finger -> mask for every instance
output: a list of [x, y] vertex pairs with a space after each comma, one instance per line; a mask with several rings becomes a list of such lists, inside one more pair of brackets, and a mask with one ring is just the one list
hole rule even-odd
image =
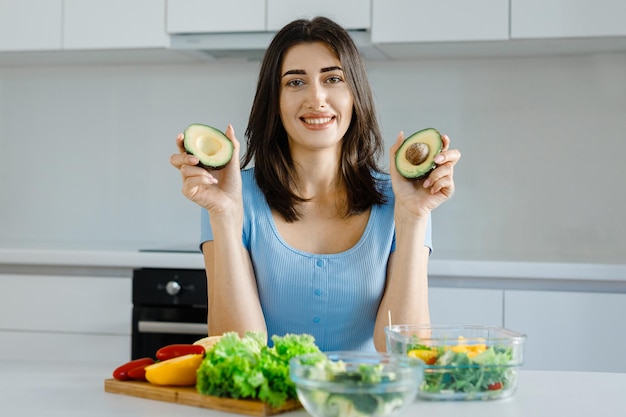
[[404, 140], [404, 135], [403, 131], [400, 131], [397, 137], [397, 139], [395, 143], [391, 146], [389, 154], [390, 162], [390, 168], [391, 172], [396, 171], [395, 164], [395, 157], [397, 152], [401, 145]]
[[228, 124], [225, 134], [231, 141], [238, 152], [239, 146], [239, 142], [236, 137], [232, 124]]
[[205, 168], [198, 165], [194, 165], [185, 163], [179, 168], [184, 179], [194, 177], [203, 177], [208, 175], [213, 176]]
[[[198, 171], [192, 171], [192, 175], [185, 175], [183, 181], [183, 194], [187, 196], [195, 194], [198, 190], [204, 187], [210, 186], [217, 183], [217, 179], [207, 171], [201, 168], [202, 172]], [[190, 190], [194, 190], [193, 192]]]
[[441, 192], [449, 196], [453, 195], [454, 189], [454, 183], [451, 177], [447, 176], [441, 178], [432, 185], [429, 191], [431, 195], [433, 195]]
[[441, 135], [442, 143], [442, 148], [440, 152], [435, 156], [434, 161], [438, 165], [442, 164], [446, 162], [446, 152], [449, 148], [450, 143], [450, 139], [448, 135], [443, 134]]
[[439, 166], [432, 171], [431, 171], [426, 180], [424, 181], [423, 186], [425, 188], [431, 188], [439, 181], [447, 176], [452, 178], [453, 174], [453, 164], [447, 163]]
[[176, 143], [179, 153], [170, 156], [170, 164], [179, 169], [185, 164], [192, 165], [196, 165], [199, 163], [199, 159], [192, 155], [187, 153], [183, 143], [184, 139], [184, 136], [181, 132], [176, 138]]
[[182, 194], [189, 199], [196, 202], [200, 203], [197, 199], [200, 194], [202, 194], [211, 187], [217, 184], [217, 180], [210, 174], [206, 170], [202, 169], [205, 172], [199, 175], [183, 176], [182, 190]]
[[461, 152], [457, 149], [453, 149], [446, 152], [449, 154], [447, 158], [448, 162], [450, 162], [454, 165], [460, 160], [461, 156]]
[[170, 157], [170, 161], [171, 165], [178, 169], [180, 169], [184, 163], [185, 157], [179, 153], [177, 154], [172, 154]]
[[184, 153], [184, 154], [178, 153], [180, 154], [174, 154], [170, 156], [170, 161], [171, 165], [180, 170], [184, 165], [195, 166], [199, 163], [199, 159], [193, 155], [188, 154]]
[[395, 142], [390, 149], [391, 154], [395, 156], [396, 153], [399, 148], [404, 140], [404, 135], [403, 131], [400, 131]]
[[443, 144], [442, 147], [442, 151], [444, 151], [448, 150], [450, 144], [450, 140], [449, 136], [444, 134], [445, 135], [441, 135], [442, 140]]
[[233, 155], [230, 162], [227, 164], [226, 169], [232, 171], [240, 171], [240, 162], [239, 158], [240, 150], [240, 144], [237, 138], [232, 124], [229, 124], [225, 130], [225, 134], [229, 139], [233, 145]]
[[434, 162], [439, 166], [443, 165], [447, 163], [454, 165], [457, 163], [461, 156], [461, 152], [456, 149], [451, 149], [446, 151], [442, 151], [434, 157]]
[[189, 179], [184, 182], [182, 189], [182, 194], [187, 198], [195, 202], [195, 198], [203, 187], [207, 187], [209, 185], [204, 185], [202, 181], [198, 181], [194, 179]]
[[180, 153], [186, 153], [186, 150], [183, 143], [184, 139], [184, 135], [181, 133], [177, 136], [176, 140], [176, 144]]
[[446, 164], [446, 165], [439, 167], [432, 171], [428, 178], [424, 181], [423, 186], [429, 189], [430, 194], [435, 194], [446, 188], [454, 188], [453, 173], [453, 164]]

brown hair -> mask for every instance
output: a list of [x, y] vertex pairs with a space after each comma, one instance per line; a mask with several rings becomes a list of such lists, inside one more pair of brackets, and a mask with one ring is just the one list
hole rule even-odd
[[303, 43], [322, 42], [331, 48], [341, 62], [346, 81], [353, 96], [353, 113], [350, 125], [342, 141], [340, 173], [346, 187], [348, 202], [347, 216], [363, 212], [373, 205], [385, 203], [385, 199], [377, 185], [377, 179], [371, 174], [381, 172], [376, 160], [383, 151], [383, 142], [376, 116], [372, 93], [362, 59], [350, 35], [339, 25], [326, 17], [317, 17], [311, 20], [300, 19], [289, 23], [276, 34], [265, 53], [261, 66], [257, 88], [245, 134], [247, 138], [247, 149], [242, 159], [242, 167], [247, 166], [254, 158], [255, 164], [255, 178], [270, 207], [278, 212], [288, 221], [295, 221], [299, 218], [297, 205], [306, 200], [295, 194], [292, 185], [295, 172], [289, 149], [287, 135], [279, 115], [280, 73], [285, 52], [292, 46]]

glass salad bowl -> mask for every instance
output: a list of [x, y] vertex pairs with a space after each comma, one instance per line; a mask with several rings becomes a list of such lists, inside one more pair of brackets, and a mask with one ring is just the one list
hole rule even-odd
[[293, 358], [290, 362], [290, 378], [294, 382], [299, 400], [307, 411], [314, 417], [329, 417], [334, 416], [349, 417], [364, 416], [385, 417], [397, 415], [407, 408], [416, 398], [418, 389], [423, 373], [423, 361], [407, 356], [397, 356], [384, 353], [340, 352], [321, 353], [301, 355]]
[[385, 328], [387, 349], [389, 353], [422, 359], [425, 363], [423, 376], [418, 393], [419, 398], [433, 400], [485, 400], [505, 398], [513, 395], [517, 387], [518, 370], [523, 363], [523, 351], [526, 335], [508, 329], [491, 326], [473, 325], [392, 325]]

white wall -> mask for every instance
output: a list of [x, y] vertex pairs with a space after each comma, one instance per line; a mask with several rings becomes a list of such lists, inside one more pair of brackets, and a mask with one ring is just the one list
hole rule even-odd
[[[425, 127], [435, 127], [448, 134], [464, 155], [456, 170], [457, 195], [433, 214], [435, 259], [449, 259], [623, 263], [626, 252], [626, 195], [623, 184], [626, 174], [623, 159], [626, 154], [626, 54], [559, 57], [368, 62], [385, 136], [391, 145], [400, 129], [408, 134]], [[38, 242], [45, 244], [84, 244], [157, 245], [197, 241], [199, 210], [181, 195], [179, 173], [168, 164], [176, 134], [191, 122], [203, 122], [223, 128], [232, 122], [242, 141], [256, 81], [258, 62], [220, 60], [206, 64], [0, 68], [0, 242], [5, 246]]]

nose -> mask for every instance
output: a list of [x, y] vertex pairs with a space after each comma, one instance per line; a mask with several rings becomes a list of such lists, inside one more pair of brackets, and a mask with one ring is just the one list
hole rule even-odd
[[309, 85], [308, 98], [307, 96], [308, 103], [308, 107], [314, 110], [322, 109], [326, 107], [326, 91], [323, 86], [318, 82], [314, 82]]

